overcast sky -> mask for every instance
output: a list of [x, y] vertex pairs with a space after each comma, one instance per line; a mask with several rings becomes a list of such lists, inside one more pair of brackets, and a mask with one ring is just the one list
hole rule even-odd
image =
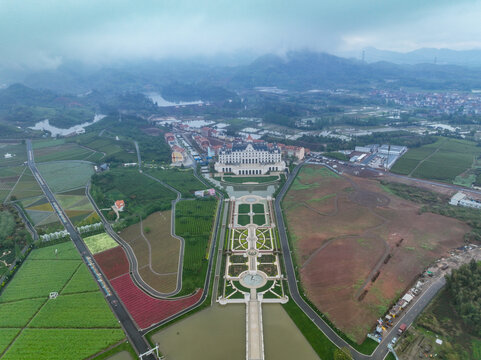
[[73, 59], [96, 64], [106, 64], [117, 60], [159, 59], [166, 57], [185, 57], [247, 51], [255, 54], [272, 53], [281, 54], [288, 50], [309, 49], [338, 53], [360, 53], [362, 48], [370, 46], [388, 50], [407, 51], [422, 47], [461, 49], [481, 48], [481, 1], [457, 0], [237, 0], [184, 1], [140, 0], [135, 1], [115, 0], [20, 0], [0, 0], [0, 67], [26, 67], [31, 69], [54, 68], [64, 61]]

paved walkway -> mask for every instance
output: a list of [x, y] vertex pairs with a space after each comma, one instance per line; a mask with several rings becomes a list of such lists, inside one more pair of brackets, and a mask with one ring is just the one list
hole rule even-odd
[[247, 305], [246, 313], [247, 317], [247, 350], [247, 360], [264, 360], [263, 330], [262, 327], [262, 314], [261, 303], [257, 299], [257, 294], [255, 289], [251, 289], [250, 294], [251, 298]]

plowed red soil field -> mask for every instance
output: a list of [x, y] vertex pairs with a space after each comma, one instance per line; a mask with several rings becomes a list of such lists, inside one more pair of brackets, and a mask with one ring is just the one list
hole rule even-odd
[[361, 342], [375, 322], [404, 291], [409, 288], [427, 265], [446, 254], [448, 250], [463, 244], [463, 235], [470, 230], [469, 226], [455, 219], [430, 213], [421, 213], [419, 205], [402, 199], [385, 191], [377, 180], [346, 176], [339, 176], [325, 168], [318, 166], [304, 166], [282, 202], [302, 283], [309, 298], [334, 324], [356, 341]]

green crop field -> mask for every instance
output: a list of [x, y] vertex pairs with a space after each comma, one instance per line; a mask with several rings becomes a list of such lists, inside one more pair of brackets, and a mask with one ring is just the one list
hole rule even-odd
[[37, 298], [35, 299], [26, 299], [18, 301], [7, 303], [0, 305], [0, 328], [19, 328], [24, 327], [33, 316], [45, 302], [45, 298]]
[[111, 236], [106, 233], [99, 234], [84, 238], [84, 241], [87, 246], [92, 254], [94, 254], [110, 249], [119, 245]]
[[[95, 133], [89, 133], [87, 134], [81, 135], [67, 140], [94, 150], [98, 152], [102, 156], [96, 160], [99, 161], [103, 161], [115, 163], [120, 163], [137, 162], [134, 145], [131, 141], [120, 140], [118, 141], [113, 138], [104, 137], [100, 137]], [[90, 161], [94, 161], [93, 159], [89, 159]]]
[[[80, 260], [80, 256], [77, 249], [73, 246], [71, 242], [62, 243], [50, 246], [37, 249], [30, 254], [28, 260]], [[54, 251], [57, 250], [57, 252]]]
[[38, 360], [45, 359], [45, 360], [84, 359], [116, 343], [125, 338], [121, 329], [34, 329], [26, 328], [18, 337], [2, 358], [6, 360], [13, 360], [34, 358]]
[[413, 176], [418, 178], [429, 179], [447, 182], [453, 182], [457, 176], [471, 169], [476, 160], [481, 154], [481, 148], [477, 147], [475, 143], [470, 141], [440, 137], [435, 143], [422, 146], [418, 148], [411, 149], [397, 161], [391, 170], [396, 173]]
[[[103, 295], [86, 266], [81, 260], [72, 242], [68, 242], [38, 249], [34, 249], [0, 295], [0, 358], [5, 359], [84, 359], [126, 338], [112, 313]], [[49, 299], [48, 295], [52, 291], [59, 291], [57, 299]]]
[[35, 140], [32, 142], [32, 146], [34, 150], [36, 150], [49, 147], [57, 146], [65, 144], [65, 138], [61, 138], [57, 139], [51, 138], [52, 139], [47, 139]]
[[217, 207], [217, 200], [211, 199], [188, 200], [179, 202], [176, 206], [175, 219], [175, 230], [176, 234], [184, 238], [185, 242], [183, 270], [183, 292], [190, 292], [203, 286], [207, 265], [208, 249]]
[[61, 290], [68, 280], [74, 273], [80, 265], [80, 260], [32, 260], [28, 259], [23, 264], [15, 276], [15, 281], [10, 282], [0, 297], [0, 303], [17, 300], [40, 297], [46, 298], [50, 292]]
[[[26, 145], [19, 143], [0, 143], [0, 166], [7, 166], [20, 165], [24, 163], [27, 159]], [[4, 158], [4, 154], [8, 153], [13, 156], [10, 158]]]
[[43, 193], [33, 175], [28, 167], [23, 173], [20, 179], [16, 184], [12, 191], [8, 200], [12, 201], [17, 200], [25, 199], [39, 196], [44, 194]]
[[29, 325], [32, 328], [118, 328], [118, 322], [112, 314], [101, 292], [96, 290], [95, 292], [91, 292], [71, 294], [62, 294], [54, 301], [48, 301], [36, 315]]
[[93, 279], [92, 275], [86, 266], [81, 266], [68, 283], [62, 291], [61, 294], [69, 294], [87, 292], [93, 291], [97, 291], [99, 288], [97, 284]]
[[38, 164], [38, 169], [53, 192], [61, 192], [85, 186], [94, 173], [94, 170], [92, 165], [84, 163], [72, 162], [57, 162], [55, 163]]
[[97, 174], [92, 177], [92, 184], [91, 193], [97, 204], [101, 208], [108, 208], [112, 206], [116, 200], [124, 200], [126, 204], [124, 211], [120, 217], [126, 219], [127, 224], [135, 223], [139, 221], [139, 216], [144, 218], [154, 212], [166, 210], [171, 208], [171, 201], [176, 198], [176, 194], [161, 184], [139, 173], [136, 169], [120, 168], [116, 168], [102, 174]]
[[186, 198], [193, 197], [196, 190], [202, 190], [207, 187], [202, 183], [194, 176], [193, 171], [189, 169], [185, 170], [175, 169], [153, 169], [146, 171], [151, 175], [163, 181], [169, 185], [173, 187], [182, 193], [182, 197]]
[[39, 149], [34, 149], [35, 162], [39, 163], [52, 161], [75, 160], [82, 160], [93, 161], [90, 159], [96, 155], [96, 151], [82, 147], [78, 145], [74, 144], [65, 144], [56, 146], [48, 147], [43, 147]]

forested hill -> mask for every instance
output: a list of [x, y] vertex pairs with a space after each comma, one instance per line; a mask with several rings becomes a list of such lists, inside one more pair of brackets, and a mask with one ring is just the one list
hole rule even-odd
[[81, 68], [76, 72], [67, 63], [56, 70], [31, 74], [24, 79], [22, 83], [35, 88], [49, 89], [62, 93], [68, 92], [77, 93], [94, 89], [103, 93], [116, 93], [158, 91], [167, 98], [175, 98], [182, 97], [216, 101], [231, 98], [234, 92], [251, 89], [258, 86], [276, 86], [283, 89], [304, 91], [313, 89], [366, 88], [376, 87], [387, 88], [411, 87], [434, 90], [448, 89], [455, 90], [469, 90], [481, 87], [481, 69], [449, 65], [422, 64], [414, 65], [400, 65], [387, 62], [366, 63], [358, 60], [339, 57], [328, 54], [305, 51], [289, 52], [285, 56], [265, 55], [246, 65], [229, 66], [209, 65], [192, 61], [165, 60], [154, 62], [123, 65], [112, 68], [103, 68], [90, 71]]

